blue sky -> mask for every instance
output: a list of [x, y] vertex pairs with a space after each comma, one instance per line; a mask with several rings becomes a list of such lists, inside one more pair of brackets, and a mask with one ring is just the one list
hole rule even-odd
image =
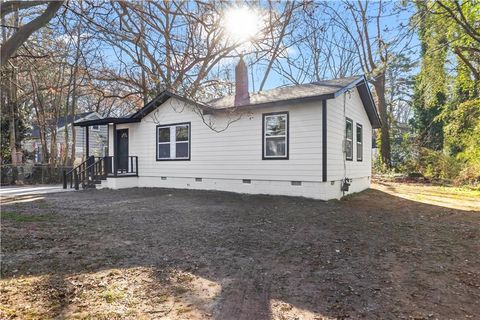
[[[398, 14], [394, 12], [397, 2], [387, 2], [387, 11], [383, 13], [383, 18], [381, 19], [382, 31], [382, 35], [385, 41], [395, 43], [393, 52], [400, 52], [410, 55], [414, 61], [419, 58], [419, 44], [415, 32], [411, 32], [409, 36], [404, 36], [405, 32], [414, 29], [409, 25], [410, 19], [415, 10], [414, 4], [409, 4], [404, 10], [400, 10]], [[265, 68], [258, 64], [250, 67], [250, 91], [258, 90], [259, 84], [264, 74]], [[265, 89], [275, 88], [290, 82], [272, 69], [266, 82]], [[114, 49], [107, 45], [102, 46], [102, 54], [106, 57], [108, 62], [113, 66], [118, 65]], [[223, 60], [217, 68], [222, 67], [230, 68], [230, 76], [234, 74], [234, 68], [239, 57], [230, 57]], [[377, 34], [373, 24], [372, 23], [369, 30], [371, 35]], [[298, 53], [298, 49], [289, 51], [293, 58]], [[341, 2], [330, 2], [329, 4], [342, 6]], [[344, 12], [342, 12], [347, 19], [349, 14], [343, 7]], [[409, 52], [408, 48], [414, 48], [414, 52]], [[372, 10], [371, 15], [377, 14], [375, 10]], [[349, 21], [354, 29], [353, 21], [350, 19]], [[324, 19], [327, 17], [319, 16], [318, 19]], [[325, 78], [332, 78], [332, 76], [326, 75]], [[340, 29], [334, 32], [341, 32]], [[333, 32], [331, 29], [327, 32]], [[247, 55], [247, 61], [250, 59]], [[375, 6], [374, 2], [371, 6]], [[116, 51], [119, 52], [118, 48]]]
[[[413, 3], [411, 3], [397, 13], [389, 12], [385, 12], [381, 20], [382, 32], [385, 41], [389, 43], [394, 43], [393, 48], [395, 53], [402, 53], [410, 56], [412, 60], [418, 60], [419, 58], [420, 44], [414, 28], [415, 26], [410, 24], [410, 20], [415, 11], [415, 7]], [[272, 88], [284, 85], [285, 79], [276, 72], [271, 72], [265, 86], [266, 89]], [[259, 70], [252, 70], [255, 81], [258, 84], [263, 76], [263, 68]], [[376, 35], [376, 26], [372, 24], [369, 29], [371, 35]], [[387, 5], [388, 8], [393, 10], [396, 3], [392, 2]], [[353, 19], [349, 21], [352, 23], [352, 28], [354, 28]], [[251, 90], [253, 90], [252, 83], [250, 83]], [[376, 12], [372, 12], [373, 16]], [[234, 66], [232, 63], [232, 69]]]

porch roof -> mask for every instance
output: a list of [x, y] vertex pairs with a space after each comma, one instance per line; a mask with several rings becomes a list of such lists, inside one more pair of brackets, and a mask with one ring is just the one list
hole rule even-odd
[[108, 118], [98, 119], [92, 120], [88, 120], [74, 123], [74, 126], [86, 127], [96, 125], [118, 124], [127, 123], [140, 122], [141, 120], [142, 119], [130, 118], [116, 118], [110, 117]]

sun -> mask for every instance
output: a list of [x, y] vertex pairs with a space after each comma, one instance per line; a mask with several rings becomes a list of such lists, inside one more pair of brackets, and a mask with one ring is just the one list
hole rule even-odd
[[223, 18], [223, 25], [226, 31], [228, 37], [235, 42], [242, 43], [247, 42], [253, 40], [257, 36], [260, 31], [260, 27], [261, 17], [255, 9], [243, 6], [245, 7], [231, 7], [224, 13]]

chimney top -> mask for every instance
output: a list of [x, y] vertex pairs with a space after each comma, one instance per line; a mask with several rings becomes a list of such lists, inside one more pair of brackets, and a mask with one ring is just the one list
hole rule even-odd
[[235, 68], [235, 106], [248, 104], [250, 99], [248, 88], [248, 70], [246, 65], [243, 59], [243, 55], [240, 56], [240, 60]]

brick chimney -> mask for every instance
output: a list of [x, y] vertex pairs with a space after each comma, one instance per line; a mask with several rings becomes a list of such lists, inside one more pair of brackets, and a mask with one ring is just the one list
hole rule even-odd
[[234, 102], [235, 106], [248, 104], [250, 98], [248, 88], [248, 72], [247, 67], [241, 55], [240, 60], [235, 69], [235, 100]]

